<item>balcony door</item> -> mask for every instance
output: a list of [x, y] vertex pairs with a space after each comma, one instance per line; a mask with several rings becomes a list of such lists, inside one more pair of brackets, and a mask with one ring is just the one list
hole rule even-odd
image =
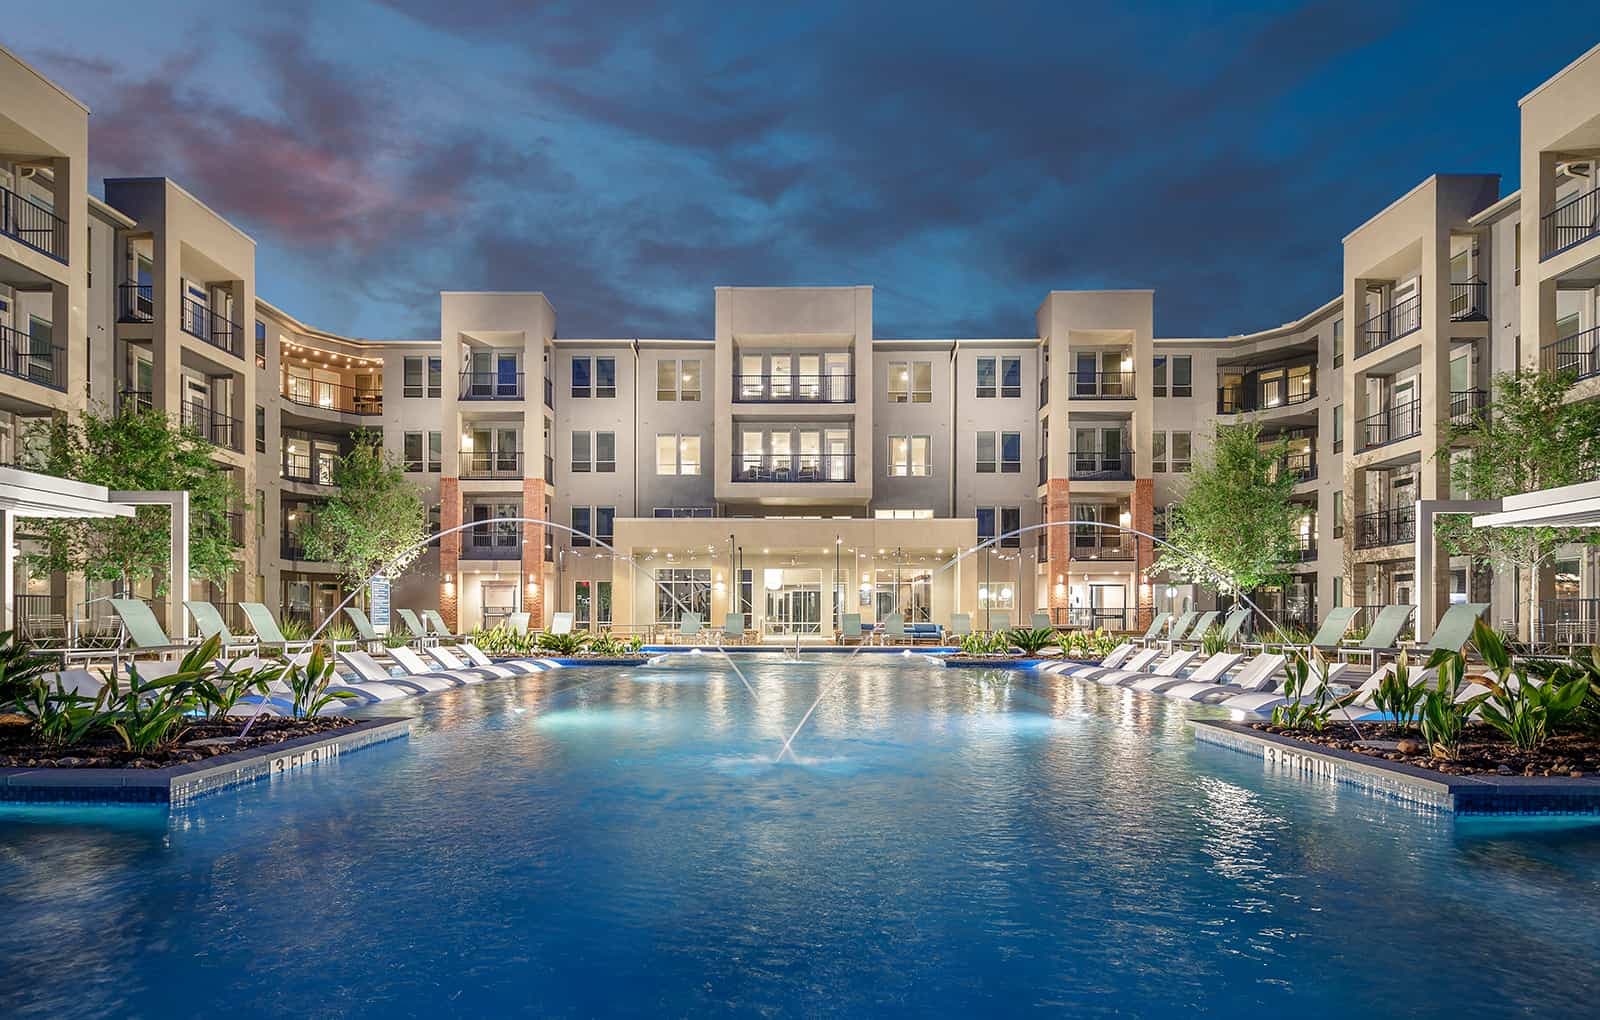
[[824, 358], [824, 365], [826, 393], [826, 399], [831, 402], [844, 402], [850, 399], [850, 356], [845, 352], [828, 353]]
[[827, 454], [826, 469], [826, 477], [833, 481], [845, 481], [851, 477], [850, 434], [846, 429], [830, 429], [825, 432], [824, 440]]

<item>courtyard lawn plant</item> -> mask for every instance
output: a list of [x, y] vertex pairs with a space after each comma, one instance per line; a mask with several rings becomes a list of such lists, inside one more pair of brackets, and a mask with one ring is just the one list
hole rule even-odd
[[1026, 655], [1037, 655], [1046, 648], [1056, 646], [1059, 642], [1058, 633], [1052, 628], [1016, 628], [1005, 634], [1008, 643]]

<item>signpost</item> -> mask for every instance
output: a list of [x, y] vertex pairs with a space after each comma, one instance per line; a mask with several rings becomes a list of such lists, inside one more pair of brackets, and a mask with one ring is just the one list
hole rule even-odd
[[385, 575], [374, 575], [369, 584], [370, 606], [370, 619], [375, 629], [386, 632], [390, 626], [391, 606], [390, 580]]

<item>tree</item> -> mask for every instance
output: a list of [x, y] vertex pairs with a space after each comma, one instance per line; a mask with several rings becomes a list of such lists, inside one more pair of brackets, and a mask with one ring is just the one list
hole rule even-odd
[[[190, 498], [189, 558], [191, 575], [221, 585], [238, 569], [235, 554], [242, 546], [235, 538], [229, 512], [248, 509], [229, 471], [212, 459], [212, 447], [195, 429], [178, 426], [161, 410], [129, 406], [114, 414], [88, 410], [74, 422], [62, 417], [32, 427], [25, 439], [22, 461], [25, 468], [118, 490], [139, 491], [186, 490]], [[41, 541], [44, 550], [23, 557], [33, 577], [42, 577], [56, 571], [82, 574], [86, 580], [120, 582], [125, 593], [139, 582], [150, 581], [156, 594], [166, 594], [170, 578], [170, 510], [159, 506], [138, 507], [133, 518], [29, 520], [26, 536]]]
[[377, 572], [387, 567], [391, 574], [402, 571], [421, 554], [429, 530], [422, 489], [407, 480], [403, 463], [385, 453], [379, 433], [359, 432], [353, 447], [337, 464], [333, 477], [339, 493], [318, 508], [298, 532], [309, 558], [334, 563], [352, 589], [360, 587]]
[[[1448, 429], [1447, 440], [1434, 455], [1448, 463], [1453, 492], [1471, 500], [1488, 500], [1592, 480], [1600, 463], [1600, 402], [1566, 402], [1571, 374], [1520, 372], [1496, 376], [1490, 411]], [[1470, 515], [1449, 515], [1436, 518], [1435, 534], [1448, 554], [1476, 558], [1499, 568], [1523, 572], [1526, 576], [1528, 616], [1523, 625], [1523, 637], [1530, 639], [1538, 605], [1538, 572], [1562, 544], [1600, 542], [1593, 529], [1548, 527], [1473, 528]], [[1466, 444], [1465, 455], [1452, 458], [1451, 445]]]
[[1216, 586], [1225, 591], [1247, 593], [1266, 586], [1281, 586], [1290, 579], [1289, 565], [1298, 558], [1297, 525], [1305, 510], [1290, 499], [1295, 482], [1293, 474], [1280, 468], [1287, 451], [1286, 440], [1263, 448], [1258, 424], [1218, 425], [1210, 451], [1196, 463], [1178, 502], [1168, 508], [1166, 542], [1147, 574], [1164, 572], [1180, 580]]

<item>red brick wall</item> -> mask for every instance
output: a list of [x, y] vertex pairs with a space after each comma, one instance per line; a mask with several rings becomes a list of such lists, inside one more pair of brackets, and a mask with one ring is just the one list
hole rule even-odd
[[[1064, 583], [1070, 576], [1069, 570], [1071, 529], [1067, 527], [1052, 527], [1047, 530], [1047, 542], [1049, 570], [1045, 580], [1048, 587], [1048, 604], [1052, 618], [1060, 622], [1065, 622], [1067, 611], [1070, 607], [1070, 597]], [[1069, 521], [1071, 517], [1068, 480], [1064, 478], [1051, 478], [1047, 480], [1046, 522]], [[1058, 578], [1062, 579], [1061, 586], [1058, 590]]]
[[[1141, 630], [1149, 628], [1153, 612], [1153, 587], [1141, 574], [1155, 559], [1155, 546], [1152, 540], [1141, 535], [1137, 537], [1138, 549], [1137, 565], [1141, 576], [1135, 578], [1137, 607], [1136, 627]], [[1132, 528], [1149, 535], [1153, 528], [1153, 478], [1136, 479], [1131, 508]]]
[[461, 533], [450, 530], [462, 524], [462, 509], [459, 480], [452, 477], [442, 477], [440, 495], [441, 502], [440, 523], [443, 534], [440, 540], [440, 613], [451, 630], [459, 632], [458, 578], [461, 541]]
[[[521, 577], [523, 609], [530, 614], [535, 626], [544, 627], [547, 622], [544, 611], [545, 604], [544, 547], [546, 528], [541, 524], [523, 523], [523, 573]], [[545, 503], [545, 480], [537, 478], [525, 478], [523, 483], [522, 517], [543, 519]], [[529, 592], [530, 581], [535, 589]]]

